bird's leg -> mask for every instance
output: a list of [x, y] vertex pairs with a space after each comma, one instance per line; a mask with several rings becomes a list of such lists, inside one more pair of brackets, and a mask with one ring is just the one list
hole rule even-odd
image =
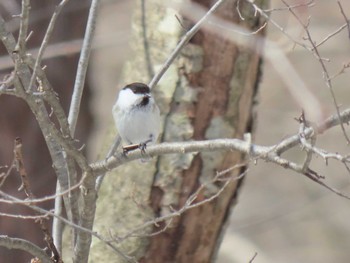
[[147, 140], [138, 144], [132, 144], [125, 146], [122, 147], [123, 151], [124, 156], [125, 155], [129, 152], [138, 149], [140, 149], [142, 154], [143, 154], [147, 153], [145, 151], [148, 143], [152, 142], [153, 140], [153, 136], [149, 136], [151, 137]]
[[140, 143], [138, 147], [141, 151], [142, 155], [143, 154], [147, 153], [145, 151], [147, 146], [147, 142], [148, 143], [152, 142], [152, 138], [148, 139], [147, 141]]

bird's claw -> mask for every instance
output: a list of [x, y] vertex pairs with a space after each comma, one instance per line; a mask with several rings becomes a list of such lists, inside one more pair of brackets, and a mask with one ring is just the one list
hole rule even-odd
[[122, 147], [123, 153], [123, 155], [125, 155], [129, 152], [137, 149], [140, 149], [142, 154], [145, 154], [146, 152], [147, 143], [151, 142], [151, 140], [147, 140], [147, 141], [137, 144], [133, 144], [125, 146]]
[[147, 142], [143, 142], [145, 143], [140, 143], [139, 145], [139, 149], [140, 149], [142, 154], [145, 154], [147, 152], [145, 151], [147, 146]]

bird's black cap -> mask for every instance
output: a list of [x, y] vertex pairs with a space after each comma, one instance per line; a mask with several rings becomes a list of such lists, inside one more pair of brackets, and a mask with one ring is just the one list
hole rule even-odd
[[127, 89], [131, 89], [132, 90], [134, 94], [146, 94], [150, 93], [150, 89], [147, 84], [136, 82], [126, 85], [123, 89], [123, 90]]

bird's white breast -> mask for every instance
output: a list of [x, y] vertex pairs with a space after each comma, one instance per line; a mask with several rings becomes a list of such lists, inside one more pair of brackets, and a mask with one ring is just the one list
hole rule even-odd
[[123, 140], [127, 143], [132, 144], [136, 144], [143, 143], [150, 139], [154, 142], [156, 141], [159, 135], [160, 127], [160, 116], [158, 108], [151, 97], [150, 102], [147, 106], [141, 107], [129, 107], [122, 109], [118, 106], [118, 102], [113, 108], [113, 114], [119, 134]]

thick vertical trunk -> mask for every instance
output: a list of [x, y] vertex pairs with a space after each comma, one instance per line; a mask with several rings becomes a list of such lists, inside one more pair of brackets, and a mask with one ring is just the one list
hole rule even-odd
[[[196, 101], [189, 105], [191, 115], [189, 116], [193, 129], [193, 138], [198, 140], [225, 137], [243, 138], [244, 133], [252, 132], [254, 98], [256, 94], [260, 71], [261, 58], [251, 50], [239, 47], [217, 34], [201, 31], [194, 38], [190, 43], [196, 49], [202, 50], [202, 68], [197, 72], [186, 71], [186, 64], [181, 78], [185, 78], [188, 83], [186, 88], [199, 92]], [[142, 262], [208, 262], [212, 260], [218, 247], [223, 228], [227, 222], [231, 206], [237, 201], [237, 195], [243, 178], [232, 181], [219, 197], [204, 205], [186, 212], [166, 231], [151, 238], [151, 244]], [[244, 156], [234, 152], [222, 154], [199, 154], [192, 161], [188, 169], [181, 171], [178, 176], [182, 178], [178, 202], [171, 206], [181, 208], [202, 182], [215, 175], [216, 171], [222, 171], [244, 161]], [[236, 24], [241, 22], [235, 8], [235, 1], [228, 1], [215, 14]], [[167, 187], [154, 186], [151, 201], [155, 211], [162, 211], [162, 195], [168, 191]], [[243, 24], [254, 30], [262, 25], [258, 17]], [[196, 202], [202, 201], [210, 195], [209, 191], [197, 197]], [[239, 175], [243, 169], [232, 171], [230, 175]], [[222, 184], [216, 182], [214, 187], [220, 188]]]

